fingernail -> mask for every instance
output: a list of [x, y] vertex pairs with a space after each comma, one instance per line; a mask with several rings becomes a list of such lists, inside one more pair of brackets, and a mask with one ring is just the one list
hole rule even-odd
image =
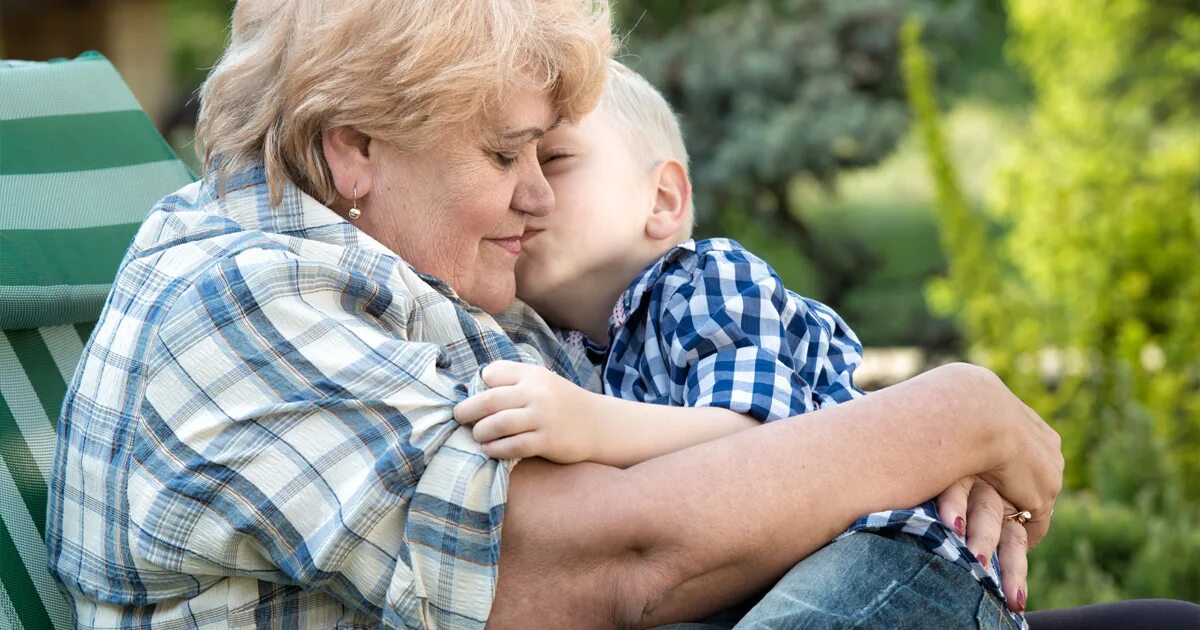
[[982, 554], [981, 553], [976, 555], [977, 560], [984, 566], [987, 567], [987, 561], [986, 557]]
[[1017, 596], [1017, 605], [1018, 611], [1022, 612], [1025, 610], [1026, 600], [1026, 594], [1023, 589], [1019, 589]]
[[954, 526], [955, 532], [961, 537], [965, 537], [965, 519], [961, 516], [956, 518]]

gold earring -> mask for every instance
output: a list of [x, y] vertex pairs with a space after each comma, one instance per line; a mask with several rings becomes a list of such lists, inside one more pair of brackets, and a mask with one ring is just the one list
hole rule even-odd
[[355, 183], [353, 190], [353, 198], [352, 202], [353, 204], [352, 208], [349, 210], [348, 215], [351, 220], [355, 220], [359, 218], [362, 214], [361, 210], [357, 208], [357, 188]]

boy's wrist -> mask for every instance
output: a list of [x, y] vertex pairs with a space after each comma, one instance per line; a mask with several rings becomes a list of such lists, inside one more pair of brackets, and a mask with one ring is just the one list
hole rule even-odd
[[611, 404], [615, 398], [584, 390], [580, 390], [582, 394], [577, 405], [584, 428], [588, 450], [588, 461], [599, 463], [608, 463], [611, 444], [611, 440], [608, 434], [609, 425], [607, 421], [612, 415]]

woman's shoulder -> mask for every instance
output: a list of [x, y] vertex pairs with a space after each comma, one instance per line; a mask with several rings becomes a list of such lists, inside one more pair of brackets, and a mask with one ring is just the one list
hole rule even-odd
[[[186, 319], [191, 310], [196, 317], [204, 317], [205, 300], [224, 300], [241, 308], [261, 309], [266, 303], [292, 300], [328, 310], [332, 316], [351, 316], [374, 320], [387, 319], [389, 327], [407, 324], [423, 294], [434, 291], [398, 258], [378, 249], [363, 246], [333, 222], [315, 229], [311, 224], [303, 230], [272, 230], [262, 221], [246, 220], [253, 211], [250, 207], [231, 207], [238, 199], [218, 200], [208, 187], [197, 182], [161, 200], [143, 222], [116, 276], [109, 308], [118, 317], [134, 316], [141, 324], [162, 324], [169, 318]], [[276, 218], [273, 225], [300, 223], [296, 218]]]

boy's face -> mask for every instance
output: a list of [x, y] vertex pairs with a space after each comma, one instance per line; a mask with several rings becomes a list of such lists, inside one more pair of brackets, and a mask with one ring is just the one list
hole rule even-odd
[[575, 124], [563, 124], [547, 133], [539, 145], [538, 154], [544, 174], [555, 194], [555, 210], [546, 216], [532, 217], [527, 221], [522, 253], [517, 262], [517, 296], [550, 317], [564, 308], [555, 301], [568, 299], [584, 285], [607, 291], [618, 283], [621, 291], [644, 263], [640, 263], [630, 272], [630, 261], [640, 259], [649, 245], [645, 232], [647, 218], [653, 206], [656, 190], [646, 156], [634, 155], [627, 133], [602, 107]]

